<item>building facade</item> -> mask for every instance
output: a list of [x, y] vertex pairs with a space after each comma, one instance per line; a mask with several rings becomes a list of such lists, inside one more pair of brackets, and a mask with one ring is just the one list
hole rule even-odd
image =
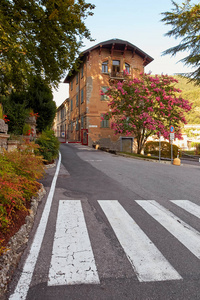
[[87, 134], [87, 139], [84, 143], [90, 146], [97, 144], [103, 147], [107, 147], [114, 150], [120, 150], [120, 146], [122, 137], [114, 135], [113, 131], [110, 127], [109, 121], [100, 119], [102, 115], [109, 110], [108, 104], [108, 100], [106, 96], [101, 95], [101, 90], [105, 91], [114, 80], [123, 80], [124, 69], [129, 73], [130, 78], [136, 77], [138, 73], [144, 72], [144, 67], [154, 59], [135, 46], [128, 42], [122, 40], [114, 39], [100, 43], [95, 46], [90, 48], [82, 53], [80, 57], [82, 62], [78, 71], [72, 70], [67, 76], [64, 82], [69, 84], [68, 117], [66, 128], [67, 128], [67, 136], [69, 141], [83, 141], [83, 137]]
[[68, 128], [69, 118], [69, 98], [68, 98], [57, 108], [56, 115], [54, 121], [54, 125], [53, 127], [56, 137], [60, 138], [67, 139]]

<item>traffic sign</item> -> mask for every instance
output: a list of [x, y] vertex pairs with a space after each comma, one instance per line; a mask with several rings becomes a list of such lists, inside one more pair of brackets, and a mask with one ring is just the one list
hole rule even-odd
[[173, 141], [174, 139], [174, 132], [170, 132], [170, 140]]
[[174, 133], [174, 126], [172, 125], [170, 125], [170, 133]]

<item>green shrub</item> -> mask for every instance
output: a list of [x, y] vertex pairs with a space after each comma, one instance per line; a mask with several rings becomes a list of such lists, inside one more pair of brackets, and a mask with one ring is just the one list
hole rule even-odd
[[37, 138], [35, 142], [39, 145], [39, 150], [38, 148], [39, 153], [43, 156], [44, 160], [45, 160], [50, 163], [51, 162], [58, 157], [59, 151], [59, 142], [57, 138], [55, 136], [53, 130], [47, 130], [43, 131], [39, 138]]
[[23, 127], [23, 135], [25, 136], [29, 136], [31, 133], [31, 128], [30, 124], [25, 123]]
[[3, 119], [3, 108], [1, 102], [0, 105], [0, 119]]
[[[144, 153], [146, 154], [150, 153], [150, 154], [155, 156], [159, 156], [159, 142], [157, 141], [149, 141], [145, 144]], [[161, 157], [167, 158], [171, 158], [171, 144], [168, 142], [162, 141], [161, 144]], [[179, 150], [179, 158], [181, 155], [181, 153], [179, 148], [175, 145], [173, 145], [173, 158], [177, 157]]]
[[197, 148], [195, 150], [195, 154], [198, 155], [200, 155], [200, 143], [194, 142], [193, 143], [192, 141], [191, 146]]

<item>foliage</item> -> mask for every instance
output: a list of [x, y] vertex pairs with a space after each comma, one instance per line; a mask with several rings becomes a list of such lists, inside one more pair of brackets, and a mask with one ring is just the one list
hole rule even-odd
[[35, 112], [33, 113], [38, 113], [37, 124], [37, 132], [41, 132], [51, 126], [53, 122], [56, 112], [56, 104], [54, 100], [53, 102], [53, 95], [51, 90], [41, 77], [33, 77], [30, 84], [28, 88], [28, 91], [26, 95], [26, 103], [27, 103], [26, 107], [30, 109], [30, 108]]
[[200, 48], [200, 41], [199, 37], [200, 33], [200, 24], [199, 20], [200, 16], [200, 4], [191, 4], [191, 0], [187, 0], [180, 5], [179, 5], [174, 1], [172, 1], [173, 7], [172, 12], [166, 12], [162, 13], [165, 17], [161, 20], [167, 25], [172, 26], [172, 29], [166, 33], [166, 36], [173, 36], [176, 38], [181, 38], [181, 42], [176, 46], [168, 49], [164, 51], [164, 55], [169, 54], [175, 56], [178, 52], [187, 51], [188, 55], [181, 60], [185, 65], [194, 67], [194, 71], [193, 71], [187, 75], [191, 78], [194, 78], [200, 85], [200, 54], [199, 56]]
[[193, 143], [192, 141], [191, 146], [197, 148], [195, 150], [195, 154], [198, 155], [200, 155], [200, 143], [194, 142]]
[[2, 102], [4, 109], [10, 121], [9, 124], [9, 133], [21, 135], [23, 132], [23, 127], [27, 118], [31, 112], [37, 117], [37, 131], [41, 132], [52, 125], [56, 112], [56, 105], [54, 100], [53, 102], [53, 97], [51, 89], [49, 87], [41, 77], [33, 77], [30, 82], [30, 86], [27, 86], [27, 90], [22, 92], [16, 92], [12, 91], [10, 95], [1, 97], [0, 102]]
[[0, 230], [6, 232], [9, 228], [12, 223], [12, 219], [17, 210], [26, 210], [26, 202], [30, 200], [32, 196], [36, 194], [40, 186], [40, 184], [36, 181], [43, 176], [44, 170], [43, 160], [41, 156], [34, 155], [33, 151], [39, 147], [32, 143], [25, 145], [20, 149], [12, 152], [6, 152], [0, 153], [0, 187], [1, 185], [0, 194]]
[[0, 104], [0, 119], [3, 119], [3, 114], [4, 116], [3, 111], [3, 107], [1, 103]]
[[25, 94], [23, 93], [16, 93], [12, 92], [9, 96], [2, 96], [0, 100], [2, 103], [7, 116], [9, 120], [9, 123], [8, 132], [17, 135], [21, 135], [23, 131], [23, 127], [26, 119], [28, 116], [28, 112], [26, 108]]
[[132, 79], [128, 79], [121, 82], [120, 81], [109, 88], [105, 94], [111, 98], [109, 103], [110, 109], [104, 116], [103, 119], [112, 119], [111, 126], [116, 134], [134, 135], [137, 141], [137, 152], [140, 153], [148, 137], [154, 134], [161, 134], [165, 139], [169, 139], [169, 129], [170, 125], [173, 125], [175, 129], [175, 138], [181, 138], [181, 123], [186, 123], [186, 121], [183, 113], [191, 110], [191, 104], [179, 95], [181, 91], [175, 88], [174, 84], [177, 80], [167, 75], [157, 76], [152, 76], [149, 74], [140, 74], [140, 77]]
[[43, 131], [39, 138], [35, 141], [39, 146], [39, 149], [35, 152], [38, 153], [43, 156], [44, 160], [48, 161], [46, 162], [51, 162], [58, 157], [59, 151], [59, 142], [57, 138], [58, 137], [55, 137], [53, 130], [47, 130]]
[[175, 87], [182, 90], [181, 95], [184, 98], [189, 100], [192, 104], [192, 108], [185, 116], [188, 124], [200, 124], [200, 87], [194, 84], [196, 83], [192, 82], [188, 82], [188, 80], [186, 77], [180, 76], [175, 76], [175, 77], [178, 81], [179, 82], [175, 84]]
[[42, 75], [48, 83], [52, 83], [57, 86], [67, 69], [71, 68], [80, 47], [81, 47], [83, 38], [91, 40], [90, 33], [86, 27], [84, 21], [88, 16], [93, 14], [94, 6], [82, 0], [75, 1], [71, 0], [62, 1], [62, 0], [55, 1], [49, 0], [21, 1], [1, 0], [0, 5], [0, 48], [1, 52], [0, 69], [1, 78], [0, 93], [4, 94], [8, 91], [10, 87], [20, 90], [26, 86], [32, 76], [37, 75]]
[[23, 127], [23, 135], [25, 136], [29, 136], [31, 133], [31, 128], [30, 124], [25, 123]]
[[[159, 143], [158, 141], [147, 141], [144, 148], [144, 153], [148, 154], [149, 152], [152, 155], [159, 156]], [[161, 157], [167, 158], [171, 158], [171, 144], [168, 142], [163, 141], [160, 143], [161, 145]], [[181, 153], [179, 149], [176, 145], [173, 144], [173, 156], [174, 158], [177, 157], [179, 150], [179, 157], [181, 157]]]

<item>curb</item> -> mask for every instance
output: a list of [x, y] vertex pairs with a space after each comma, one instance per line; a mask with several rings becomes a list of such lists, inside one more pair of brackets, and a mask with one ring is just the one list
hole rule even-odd
[[159, 160], [161, 161], [154, 159], [142, 158], [126, 154], [124, 154], [117, 152], [117, 155], [120, 156], [131, 158], [145, 161], [154, 162], [159, 163], [172, 165], [171, 162], [172, 161], [165, 161]]

